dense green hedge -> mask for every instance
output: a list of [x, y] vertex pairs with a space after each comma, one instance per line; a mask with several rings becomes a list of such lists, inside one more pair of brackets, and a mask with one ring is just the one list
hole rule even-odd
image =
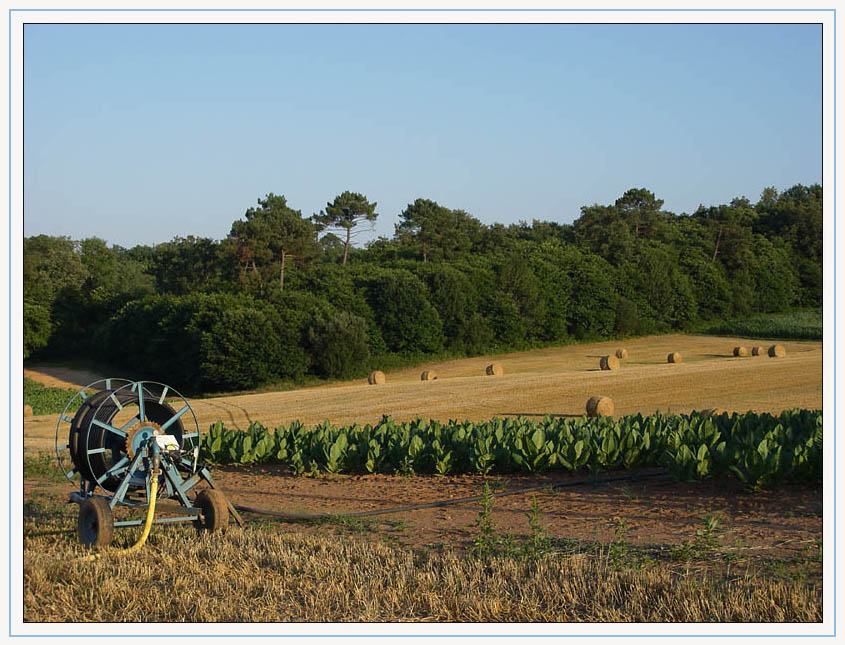
[[214, 423], [200, 441], [202, 457], [218, 464], [280, 463], [290, 466], [297, 475], [305, 472], [430, 473], [495, 473], [587, 470], [593, 472], [663, 465], [681, 481], [735, 475], [753, 489], [788, 481], [821, 481], [823, 425], [821, 411], [794, 410], [775, 415], [750, 413], [707, 417], [697, 414], [673, 416], [648, 416], [636, 415], [619, 418], [546, 418], [539, 422], [520, 418], [494, 419], [488, 422], [426, 421], [395, 422], [387, 416], [375, 425], [336, 427], [326, 423], [308, 429], [298, 422], [270, 430], [255, 422], [245, 431], [226, 429], [222, 422]]
[[310, 358], [304, 345], [304, 338], [309, 321], [323, 310], [323, 303], [304, 294], [290, 294], [276, 304], [244, 295], [218, 294], [201, 294], [193, 296], [148, 296], [128, 303], [96, 331], [95, 355], [101, 360], [130, 366], [148, 380], [159, 380], [180, 389], [237, 389], [280, 378], [299, 378], [310, 368]]

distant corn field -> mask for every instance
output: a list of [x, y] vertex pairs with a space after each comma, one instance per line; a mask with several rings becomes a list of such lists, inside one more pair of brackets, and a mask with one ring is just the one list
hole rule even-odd
[[823, 330], [822, 309], [813, 309], [780, 314], [772, 314], [760, 315], [743, 320], [733, 320], [714, 325], [702, 330], [705, 333], [717, 335], [739, 336], [747, 338], [787, 339], [810, 340], [822, 340]]

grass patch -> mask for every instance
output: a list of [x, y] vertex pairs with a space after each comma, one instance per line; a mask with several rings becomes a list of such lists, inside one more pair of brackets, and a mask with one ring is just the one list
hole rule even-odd
[[60, 388], [47, 387], [29, 378], [24, 377], [23, 390], [24, 400], [24, 404], [32, 407], [34, 415], [57, 414], [61, 413], [70, 400], [77, 392], [76, 390]]
[[24, 478], [46, 478], [55, 481], [61, 481], [67, 479], [59, 469], [55, 454], [47, 452], [40, 452], [34, 455], [25, 453], [23, 457], [23, 470]]
[[700, 560], [714, 557], [721, 548], [722, 518], [712, 514], [702, 518], [703, 527], [695, 531], [694, 539], [684, 541], [672, 548], [671, 555], [673, 559], [680, 561]]
[[319, 526], [333, 527], [344, 533], [358, 534], [369, 533], [374, 533], [378, 531], [378, 523], [373, 520], [359, 518], [340, 515], [329, 515], [311, 521], [314, 525]]
[[751, 318], [726, 321], [701, 329], [700, 333], [716, 335], [766, 339], [823, 340], [823, 324], [821, 308], [778, 314], [769, 314], [756, 316]]

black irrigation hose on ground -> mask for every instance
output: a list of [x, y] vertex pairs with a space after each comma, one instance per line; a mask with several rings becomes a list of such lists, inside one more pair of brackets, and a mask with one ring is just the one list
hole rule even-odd
[[[353, 513], [324, 514], [301, 514], [255, 508], [241, 505], [233, 505], [237, 510], [249, 513], [270, 516], [285, 520], [319, 520], [343, 518], [357, 518], [388, 514], [474, 502], [483, 500], [484, 494], [435, 502]], [[620, 481], [636, 481], [650, 479], [668, 479], [672, 476], [664, 471], [600, 478], [589, 478], [566, 482], [537, 486], [509, 491], [491, 493], [489, 497], [499, 497], [590, 484], [610, 483]]]

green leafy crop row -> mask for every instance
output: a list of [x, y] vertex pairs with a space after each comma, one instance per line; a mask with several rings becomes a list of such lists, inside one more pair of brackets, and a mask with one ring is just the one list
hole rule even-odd
[[24, 404], [31, 406], [35, 415], [54, 414], [63, 412], [67, 404], [76, 393], [76, 390], [60, 388], [47, 387], [40, 383], [26, 377], [24, 377], [23, 390], [24, 400]]
[[297, 421], [272, 431], [255, 422], [245, 431], [227, 429], [219, 421], [201, 439], [202, 457], [217, 464], [281, 463], [290, 466], [296, 472], [434, 473], [438, 474], [573, 471], [585, 469], [592, 472], [663, 466], [679, 479], [687, 481], [733, 474], [755, 490], [787, 480], [820, 481], [822, 473], [822, 411], [792, 410], [777, 415], [751, 413], [706, 417], [699, 415], [636, 415], [619, 418], [546, 418], [540, 421], [509, 418], [478, 422], [395, 421], [387, 416], [374, 425], [338, 427], [325, 423], [309, 428]]

